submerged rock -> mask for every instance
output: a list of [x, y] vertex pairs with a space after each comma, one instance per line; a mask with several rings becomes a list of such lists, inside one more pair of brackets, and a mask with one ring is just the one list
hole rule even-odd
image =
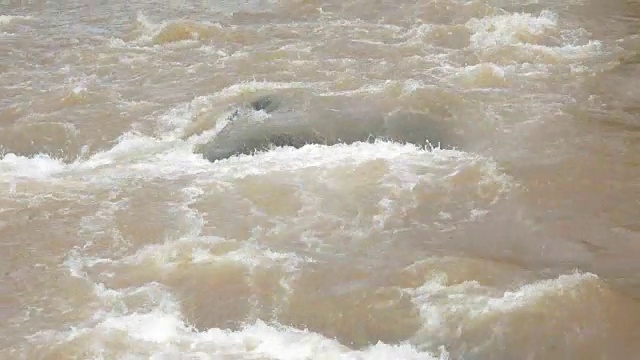
[[424, 113], [408, 111], [396, 111], [390, 114], [377, 112], [367, 107], [354, 107], [336, 108], [328, 106], [306, 111], [283, 109], [279, 100], [273, 96], [263, 96], [235, 110], [228, 119], [228, 124], [216, 136], [206, 143], [199, 146], [196, 151], [212, 162], [242, 154], [249, 155], [256, 152], [267, 151], [272, 147], [289, 147], [299, 148], [309, 144], [317, 144], [332, 145], [340, 143], [350, 144], [355, 142], [372, 141], [379, 139], [403, 143], [410, 143], [421, 147], [443, 145], [444, 123], [436, 120]]

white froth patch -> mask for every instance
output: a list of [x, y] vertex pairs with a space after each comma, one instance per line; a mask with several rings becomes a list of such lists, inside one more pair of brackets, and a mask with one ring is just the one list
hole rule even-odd
[[150, 20], [142, 13], [138, 13], [136, 17], [136, 22], [138, 26], [137, 36], [130, 44], [121, 39], [110, 39], [110, 45], [117, 48], [124, 47], [131, 45], [138, 46], [147, 46], [153, 44], [154, 37], [158, 35], [170, 22], [166, 21], [165, 22], [155, 23]]
[[97, 326], [97, 330], [102, 330], [106, 332], [117, 332], [115, 330], [127, 333], [133, 340], [145, 342], [151, 342], [159, 344], [167, 342], [176, 337], [180, 333], [189, 332], [188, 328], [179, 318], [172, 316], [167, 316], [161, 312], [157, 311], [144, 314], [134, 314], [118, 317], [109, 317], [102, 322]]
[[480, 64], [463, 67], [463, 71], [457, 74], [458, 80], [464, 84], [476, 87], [503, 87], [507, 85], [507, 77], [506, 68], [504, 68], [492, 63], [484, 63]]
[[114, 165], [125, 165], [133, 162], [137, 159], [147, 158], [155, 154], [164, 149], [169, 149], [174, 144], [167, 142], [164, 143], [154, 138], [144, 136], [130, 133], [126, 133], [121, 135], [114, 146], [106, 151], [100, 152], [95, 154], [85, 161], [73, 165], [81, 169], [94, 169], [105, 166]]
[[237, 28], [233, 25], [224, 25], [200, 20], [198, 21], [192, 21], [184, 19], [174, 19], [162, 21], [158, 23], [153, 22], [142, 13], [138, 13], [136, 19], [138, 27], [136, 34], [136, 38], [126, 45], [160, 48], [167, 48], [173, 50], [178, 50], [186, 48], [193, 49], [197, 49], [203, 39], [219, 36], [220, 32], [224, 32], [228, 30], [233, 31]]
[[124, 48], [126, 45], [125, 41], [121, 39], [111, 37], [108, 41], [108, 45], [112, 48]]
[[[204, 359], [216, 359], [229, 356], [242, 359], [266, 358], [273, 359], [328, 359], [332, 358], [351, 359], [449, 359], [448, 354], [443, 347], [437, 355], [418, 350], [409, 344], [391, 344], [379, 343], [362, 350], [353, 350], [318, 333], [261, 321], [246, 324], [243, 328], [235, 331], [227, 329], [215, 328], [199, 331], [184, 320], [179, 301], [162, 286], [156, 283], [150, 283], [142, 286], [115, 290], [107, 288], [101, 284], [95, 284], [94, 291], [103, 310], [97, 312], [89, 319], [68, 329], [53, 331], [41, 331], [27, 338], [33, 345], [49, 348], [59, 346], [87, 350], [93, 358], [120, 356], [125, 352], [130, 359], [154, 359], [180, 357]], [[141, 296], [147, 300], [144, 308], [128, 309], [125, 302], [128, 298]], [[283, 256], [278, 254], [266, 256], [278, 260]], [[82, 271], [81, 277], [89, 280]], [[104, 258], [94, 263], [104, 263]], [[77, 269], [76, 263], [72, 268]]]
[[201, 135], [190, 135], [199, 138], [203, 137], [208, 140], [218, 134], [229, 122], [229, 120], [237, 109], [227, 109], [224, 112], [221, 108], [225, 107], [222, 102], [225, 100], [213, 95], [195, 97], [190, 103], [184, 104], [171, 109], [166, 113], [159, 117], [158, 121], [165, 138], [177, 138], [185, 136], [189, 128], [203, 118], [212, 117], [216, 109], [223, 112], [215, 117], [213, 130], [204, 131]]
[[[67, 92], [66, 100], [80, 99], [85, 96], [89, 93], [89, 89], [96, 83], [97, 79], [96, 75], [83, 75], [79, 76], [70, 76], [66, 79], [66, 83], [64, 87]], [[71, 72], [68, 66], [63, 68], [63, 72], [67, 73]]]
[[352, 359], [408, 359], [447, 359], [448, 355], [444, 352], [439, 356], [419, 351], [408, 345], [389, 345], [381, 343], [360, 351], [353, 351], [333, 340], [316, 333], [283, 326], [271, 325], [259, 321], [238, 331], [232, 331], [220, 329], [211, 329], [205, 332], [196, 332], [175, 316], [153, 313], [140, 315], [116, 318], [101, 323], [93, 332], [104, 332], [108, 334], [120, 332], [127, 335], [127, 344], [138, 353], [155, 358], [163, 358], [167, 356], [196, 357], [200, 359], [215, 359], [221, 356], [230, 356], [242, 359], [266, 358], [287, 360], [302, 359], [327, 359], [331, 358]]
[[485, 17], [480, 19], [474, 18], [468, 21], [466, 25], [473, 33], [471, 37], [471, 42], [474, 47], [493, 47], [501, 45], [511, 45], [519, 43], [536, 43], [541, 40], [543, 36], [552, 36], [557, 30], [557, 15], [549, 11], [542, 11], [539, 16], [534, 16], [530, 14], [520, 13]]
[[569, 40], [576, 37], [571, 35], [580, 30], [566, 30], [558, 28], [558, 17], [556, 13], [544, 10], [538, 16], [524, 13], [517, 13], [479, 18], [474, 18], [468, 21], [466, 25], [472, 33], [470, 40], [472, 49], [481, 54], [494, 58], [502, 52], [508, 53], [503, 61], [516, 61], [520, 62], [539, 61], [546, 63], [564, 60], [574, 60], [588, 56], [600, 50], [601, 44], [595, 40], [586, 42], [579, 39]]
[[387, 80], [383, 81], [373, 81], [356, 89], [351, 90], [337, 91], [326, 91], [318, 95], [320, 96], [350, 96], [362, 94], [373, 94], [382, 93], [393, 87], [401, 86], [399, 82], [391, 80]]
[[170, 271], [182, 269], [186, 266], [217, 266], [231, 264], [240, 265], [250, 270], [258, 268], [282, 268], [286, 273], [295, 274], [306, 263], [316, 262], [311, 257], [303, 257], [291, 252], [278, 252], [249, 241], [237, 245], [235, 249], [220, 253], [220, 245], [231, 244], [236, 244], [235, 242], [215, 237], [186, 236], [177, 240], [169, 240], [161, 244], [148, 245], [136, 253], [118, 260], [110, 260], [115, 267], [121, 265], [153, 267], [152, 271]]
[[418, 288], [405, 290], [413, 296], [413, 300], [418, 308], [424, 323], [422, 332], [429, 336], [451, 336], [457, 327], [460, 319], [470, 323], [475, 319], [490, 318], [505, 313], [531, 309], [538, 303], [554, 297], [566, 296], [588, 283], [598, 279], [595, 274], [575, 272], [571, 274], [561, 275], [557, 278], [538, 281], [524, 285], [514, 290], [501, 292], [494, 288], [485, 286], [474, 280], [469, 280], [456, 283], [449, 282], [446, 274], [440, 273], [434, 275]]
[[415, 27], [412, 27], [399, 37], [407, 42], [407, 43], [412, 44], [412, 43], [423, 44], [425, 41], [425, 37], [433, 31], [436, 26], [431, 24], [421, 24]]
[[571, 274], [564, 274], [554, 279], [548, 279], [525, 285], [513, 291], [506, 291], [502, 297], [493, 298], [489, 299], [487, 308], [483, 311], [484, 313], [497, 311], [504, 312], [512, 311], [526, 307], [546, 297], [572, 292], [587, 282], [593, 281], [598, 279], [597, 275], [590, 273], [582, 273], [576, 272]]
[[95, 80], [95, 79], [94, 75], [93, 77], [89, 77], [81, 79], [76, 79], [72, 80], [71, 91], [74, 95], [79, 95], [88, 91], [88, 87], [91, 82]]
[[142, 31], [141, 35], [136, 41], [140, 43], [144, 43], [151, 42], [154, 36], [161, 31], [165, 24], [161, 23], [160, 24], [156, 24], [152, 22], [142, 13], [138, 13], [136, 19], [137, 23], [141, 25]]
[[[284, 253], [272, 250], [250, 239], [244, 242], [239, 242], [218, 237], [201, 235], [204, 222], [201, 213], [189, 207], [204, 194], [203, 189], [195, 186], [182, 188], [182, 199], [171, 205], [174, 213], [179, 213], [185, 224], [185, 228], [178, 237], [167, 237], [164, 242], [156, 244], [148, 244], [133, 254], [122, 257], [96, 260], [92, 257], [84, 257], [74, 251], [74, 255], [68, 259], [67, 264], [72, 276], [89, 279], [87, 271], [97, 265], [105, 265], [112, 269], [135, 267], [148, 274], [163, 273], [184, 270], [185, 266], [218, 266], [232, 264], [242, 266], [252, 271], [258, 268], [268, 269], [279, 268], [288, 274], [295, 275], [303, 264], [315, 261], [313, 259], [288, 252]], [[82, 249], [90, 248], [93, 244], [92, 233], [110, 233], [116, 243], [122, 238], [117, 229], [112, 227], [114, 214], [128, 204], [127, 198], [115, 202], [105, 201], [98, 212], [82, 219], [80, 231], [88, 238]]]
[[33, 18], [30, 16], [20, 16], [4, 15], [0, 15], [0, 26], [2, 25], [6, 25], [11, 23], [17, 21], [31, 20]]
[[[369, 205], [378, 207], [378, 213], [370, 218], [371, 226], [364, 229], [352, 229], [356, 232], [363, 230], [362, 236], [371, 231], [381, 231], [389, 224], [390, 219], [401, 219], [409, 211], [434, 212], [435, 217], [439, 211], [448, 211], [453, 214], [451, 222], [461, 222], [472, 221], [486, 213], [484, 208], [498, 201], [515, 186], [513, 179], [502, 171], [495, 161], [477, 155], [454, 150], [424, 149], [411, 144], [378, 141], [373, 143], [338, 144], [333, 146], [319, 145], [308, 145], [298, 149], [288, 147], [276, 148], [250, 156], [240, 155], [213, 163], [211, 172], [199, 174], [193, 181], [199, 186], [222, 185], [232, 187], [237, 180], [249, 177], [264, 177], [265, 181], [271, 182], [272, 174], [288, 178], [287, 182], [297, 187], [314, 186], [313, 178], [325, 184], [334, 184], [338, 187], [351, 185], [341, 175], [345, 169], [352, 169], [355, 177], [364, 176], [370, 166], [377, 168], [383, 167], [389, 169], [378, 176], [372, 191], [380, 196], [378, 202]], [[306, 222], [310, 228], [314, 222], [336, 222], [336, 226], [343, 221], [335, 210], [323, 213], [318, 202], [322, 195], [313, 191], [304, 190], [298, 196], [303, 200], [305, 208], [294, 217]], [[447, 194], [429, 209], [416, 210], [422, 206], [420, 199], [430, 193]]]
[[62, 172], [65, 168], [65, 164], [61, 161], [44, 154], [39, 154], [32, 157], [20, 156], [9, 153], [0, 158], [0, 178], [4, 181], [16, 181], [26, 179], [38, 180], [47, 179], [56, 174]]
[[412, 144], [405, 144], [383, 141], [377, 141], [373, 143], [359, 142], [348, 144], [338, 144], [330, 146], [314, 144], [307, 145], [298, 149], [290, 147], [279, 147], [252, 155], [240, 155], [215, 162], [219, 176], [239, 178], [277, 171], [295, 171], [310, 168], [329, 168], [347, 166], [357, 166], [373, 160], [385, 160], [394, 165], [400, 166], [407, 165], [431, 165], [435, 167], [464, 164], [471, 164], [481, 160], [492, 162], [477, 155], [454, 150], [436, 149], [428, 150]]
[[315, 89], [326, 84], [324, 83], [294, 82], [284, 82], [262, 81], [248, 81], [235, 84], [225, 88], [214, 95], [217, 97], [229, 98], [243, 94], [252, 93], [261, 90], [271, 90], [294, 89]]
[[410, 79], [405, 81], [402, 87], [402, 91], [406, 94], [410, 94], [414, 92], [419, 89], [425, 88], [429, 87], [422, 82], [422, 81], [414, 79]]
[[79, 327], [63, 332], [41, 332], [28, 338], [33, 342], [44, 343], [55, 339], [57, 343], [80, 343], [96, 358], [110, 357], [110, 355], [122, 354], [123, 350], [128, 354], [128, 359], [161, 359], [178, 357], [182, 358], [217, 359], [224, 357], [231, 357], [241, 359], [251, 359], [262, 358], [288, 360], [301, 359], [373, 359], [388, 360], [405, 359], [409, 360], [448, 359], [448, 354], [442, 347], [438, 355], [420, 351], [408, 344], [392, 345], [380, 343], [358, 351], [350, 349], [336, 341], [313, 332], [275, 324], [267, 324], [259, 320], [237, 331], [215, 328], [204, 331], [198, 331], [183, 321], [180, 312], [167, 308], [143, 313], [134, 313], [125, 315], [103, 314], [103, 318], [95, 326]]
[[132, 133], [124, 133], [113, 147], [105, 151], [97, 153], [85, 160], [80, 160], [66, 166], [64, 174], [68, 176], [80, 177], [89, 182], [102, 184], [135, 179], [143, 179], [150, 180], [155, 178], [172, 179], [198, 173], [204, 171], [211, 171], [211, 164], [200, 155], [192, 153], [192, 144], [177, 139], [160, 139]]

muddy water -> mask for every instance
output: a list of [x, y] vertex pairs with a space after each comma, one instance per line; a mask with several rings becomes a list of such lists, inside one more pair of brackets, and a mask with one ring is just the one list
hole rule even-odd
[[[640, 70], [639, 3], [632, 1], [331, 1], [282, 1], [0, 2], [0, 248], [0, 358], [9, 359], [629, 359], [640, 357], [640, 148]], [[235, 105], [264, 94], [274, 94], [310, 114], [325, 112], [328, 105], [389, 115], [397, 111], [423, 112], [447, 125], [446, 146], [434, 149], [387, 141], [278, 148], [210, 163], [193, 149], [216, 136], [216, 127]], [[208, 124], [192, 134], [194, 124]]]

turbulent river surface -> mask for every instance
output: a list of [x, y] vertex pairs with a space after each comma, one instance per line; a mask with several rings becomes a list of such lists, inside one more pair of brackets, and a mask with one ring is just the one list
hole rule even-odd
[[[0, 359], [639, 359], [640, 353], [640, 3], [635, 0], [403, 0], [87, 1], [1, 0], [0, 9]], [[404, 111], [427, 115], [446, 133], [432, 146], [384, 138], [346, 143], [272, 147], [210, 162], [196, 149], [216, 138], [235, 107], [266, 95], [319, 120], [350, 114], [386, 117]], [[276, 116], [258, 109], [247, 116], [261, 126]]]

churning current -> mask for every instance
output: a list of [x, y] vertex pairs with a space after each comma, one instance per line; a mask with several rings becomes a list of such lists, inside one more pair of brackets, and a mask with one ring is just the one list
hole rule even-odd
[[91, 1], [0, 0], [0, 359], [631, 359], [640, 358], [640, 6], [636, 0], [469, 0], [377, 1], [373, 0]]

